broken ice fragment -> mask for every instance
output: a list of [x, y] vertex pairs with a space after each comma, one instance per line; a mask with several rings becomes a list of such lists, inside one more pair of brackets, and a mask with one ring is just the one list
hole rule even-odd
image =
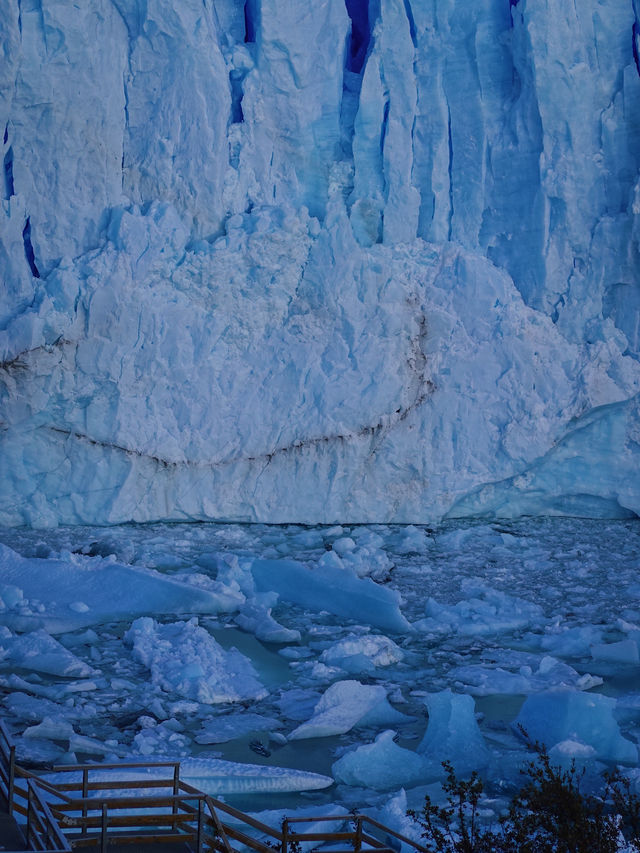
[[364, 744], [342, 756], [332, 767], [332, 772], [337, 781], [350, 785], [372, 788], [381, 791], [397, 790], [402, 787], [411, 787], [425, 781], [428, 771], [428, 764], [422, 756], [396, 745], [393, 739], [396, 733], [390, 729], [378, 735], [373, 744]]
[[617, 699], [599, 694], [561, 690], [532, 695], [527, 698], [514, 724], [524, 728], [529, 738], [544, 744], [550, 749], [563, 741], [573, 739], [593, 748], [597, 757], [604, 760], [633, 764], [639, 759], [636, 745], [622, 736], [614, 714]]
[[249, 659], [234, 648], [226, 652], [208, 632], [197, 624], [197, 619], [163, 625], [148, 617], [141, 617], [135, 621], [125, 636], [125, 641], [133, 646], [134, 656], [151, 670], [152, 682], [167, 691], [207, 704], [239, 701], [263, 698], [267, 693]]
[[418, 752], [433, 762], [450, 761], [458, 775], [480, 768], [487, 764], [489, 754], [475, 717], [475, 703], [472, 697], [468, 695], [454, 694], [449, 688], [441, 692], [429, 694], [426, 699], [429, 715], [428, 728], [418, 748]]
[[316, 705], [311, 719], [297, 727], [289, 736], [289, 740], [294, 740], [315, 737], [323, 737], [345, 733], [357, 725], [374, 724], [383, 725], [406, 721], [407, 717], [391, 707], [387, 700], [385, 687], [377, 685], [365, 685], [353, 680], [335, 682], [325, 692]]

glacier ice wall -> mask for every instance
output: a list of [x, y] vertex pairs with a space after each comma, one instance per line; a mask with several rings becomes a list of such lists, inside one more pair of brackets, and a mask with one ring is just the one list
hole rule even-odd
[[285, 0], [99, 0], [3, 0], [0, 28], [0, 129], [4, 167], [0, 236], [0, 523], [39, 525], [197, 519], [284, 521], [428, 521], [448, 516], [556, 513], [619, 516], [640, 513], [640, 25], [632, 0], [324, 0], [311, 4]]

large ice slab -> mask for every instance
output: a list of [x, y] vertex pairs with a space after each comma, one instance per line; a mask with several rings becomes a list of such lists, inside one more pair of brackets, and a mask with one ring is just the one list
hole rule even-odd
[[[68, 554], [66, 559], [24, 558], [6, 546], [0, 544], [0, 598], [6, 597], [7, 587], [11, 595], [8, 606], [3, 600], [0, 612], [0, 623], [21, 631], [43, 628], [50, 633], [61, 633], [97, 623], [126, 619], [142, 614], [213, 613], [237, 607], [237, 599], [169, 578], [155, 571], [116, 563], [112, 558], [90, 557]], [[55, 597], [48, 591], [55, 583]]]
[[369, 578], [359, 578], [348, 570], [329, 566], [321, 566], [311, 569], [294, 560], [254, 560], [251, 566], [251, 571], [258, 590], [262, 592], [275, 591], [283, 600], [292, 602], [313, 610], [326, 610], [339, 616], [397, 633], [409, 630], [409, 624], [400, 611], [400, 597], [396, 590], [377, 584]]

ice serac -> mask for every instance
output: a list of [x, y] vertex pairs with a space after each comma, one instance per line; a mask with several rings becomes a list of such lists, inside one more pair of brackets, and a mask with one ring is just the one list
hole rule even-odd
[[291, 0], [145, 0], [87, 0], [79, 11], [61, 0], [7, 1], [0, 25], [0, 127], [3, 160], [0, 259], [0, 523], [38, 525], [196, 519], [286, 521], [426, 521], [448, 516], [557, 513], [622, 516], [640, 513], [640, 437], [637, 401], [640, 390], [640, 87], [638, 25], [633, 0], [549, 0], [459, 5], [459, 0], [334, 0], [302, 5]]

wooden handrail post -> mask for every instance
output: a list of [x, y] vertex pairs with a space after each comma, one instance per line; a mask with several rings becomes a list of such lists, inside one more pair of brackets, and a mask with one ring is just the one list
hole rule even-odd
[[203, 808], [203, 799], [200, 797], [198, 800], [198, 813], [197, 826], [196, 849], [196, 853], [201, 853], [202, 847], [202, 830]]
[[[86, 800], [88, 796], [88, 768], [84, 767], [82, 775], [82, 796], [83, 800]], [[83, 804], [82, 813], [83, 818], [87, 818], [87, 808], [86, 803]], [[83, 831], [86, 830], [86, 826], [83, 826]]]
[[32, 790], [31, 781], [27, 779], [27, 798], [28, 802], [27, 813], [26, 841], [28, 846], [30, 845], [31, 832], [32, 812]]
[[[178, 796], [180, 792], [180, 766], [178, 762], [174, 767], [173, 786], [173, 792], [174, 798]], [[178, 801], [174, 799], [172, 809], [172, 814], [176, 815], [178, 811]], [[176, 828], [176, 821], [172, 820], [172, 827], [174, 831]]]
[[288, 843], [288, 819], [284, 818], [282, 822], [282, 834], [281, 849], [281, 853], [287, 853]]
[[107, 804], [103, 802], [102, 807], [101, 836], [100, 848], [101, 853], [106, 853], [107, 849]]
[[355, 853], [360, 853], [362, 845], [362, 816], [357, 814], [356, 821], [356, 829], [355, 834], [354, 849]]
[[15, 766], [15, 746], [11, 745], [9, 749], [8, 799], [8, 810], [10, 817], [13, 813], [14, 801]]

